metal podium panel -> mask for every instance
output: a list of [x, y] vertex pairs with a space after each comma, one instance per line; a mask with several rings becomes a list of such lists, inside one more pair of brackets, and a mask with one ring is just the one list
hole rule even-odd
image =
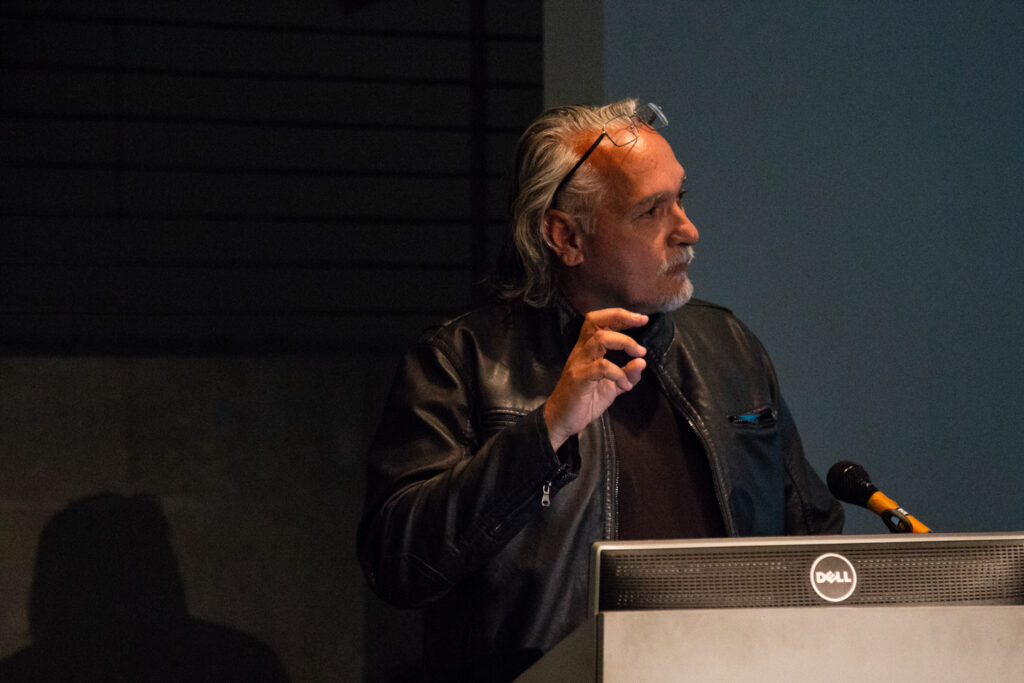
[[700, 610], [660, 610], [603, 612], [590, 619], [517, 680], [525, 683], [541, 681], [618, 683], [696, 681], [849, 681], [858, 683], [878, 677], [903, 683], [946, 681], [987, 681], [1013, 683], [1024, 681], [1024, 606], [906, 606]]
[[830, 600], [814, 582], [816, 562], [832, 555], [842, 567], [836, 574], [849, 580], [823, 588], [840, 590], [848, 582], [850, 591], [838, 591], [843, 605], [881, 606], [947, 604], [1024, 605], [1024, 532], [1005, 533], [915, 534], [730, 538], [651, 541], [601, 541], [592, 546], [590, 577], [590, 614], [619, 610], [808, 607], [829, 605]]

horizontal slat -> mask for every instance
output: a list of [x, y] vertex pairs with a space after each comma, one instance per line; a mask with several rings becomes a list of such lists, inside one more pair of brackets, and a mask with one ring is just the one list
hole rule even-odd
[[404, 269], [400, 270], [266, 267], [257, 269], [181, 267], [83, 267], [5, 265], [0, 274], [0, 312], [7, 314], [28, 313], [61, 313], [216, 314], [220, 315], [317, 313], [322, 314], [368, 311], [397, 311], [438, 310], [467, 299], [472, 274], [458, 269]]
[[[12, 67], [21, 64], [51, 69], [139, 72], [193, 73], [231, 77], [325, 80], [363, 79], [467, 82], [471, 78], [472, 48], [469, 35], [426, 37], [397, 35], [352, 36], [302, 32], [284, 33], [263, 29], [254, 31], [229, 28], [195, 28], [187, 26], [128, 26], [117, 28], [100, 24], [57, 23], [27, 20], [0, 21], [0, 60]], [[497, 84], [535, 82], [540, 71], [540, 51], [532, 41], [494, 41], [486, 47], [486, 77]]]
[[342, 224], [326, 222], [305, 223], [250, 220], [241, 221], [129, 220], [71, 217], [5, 217], [0, 264], [105, 265], [131, 262], [157, 264], [195, 264], [203, 262], [233, 263], [237, 266], [335, 264], [339, 267], [355, 264], [377, 262], [382, 270], [418, 265], [447, 266], [468, 266], [471, 258], [469, 224]]
[[0, 60], [6, 63], [15, 62], [44, 63], [68, 63], [86, 65], [112, 65], [118, 63], [122, 45], [118, 27], [113, 25], [99, 22], [87, 23], [9, 18], [0, 13]]
[[55, 112], [111, 116], [121, 113], [117, 104], [119, 82], [116, 77], [109, 75], [98, 75], [88, 76], [64, 72], [42, 72], [28, 69], [0, 68], [0, 92], [3, 96], [0, 105], [6, 110], [30, 112]]
[[122, 135], [121, 128], [116, 122], [100, 121], [72, 121], [40, 120], [29, 117], [6, 119], [0, 126], [0, 164], [9, 164], [29, 160], [59, 159], [72, 163], [93, 160], [111, 161], [121, 157], [118, 142]]
[[8, 20], [0, 23], [0, 59], [13, 63], [137, 71], [158, 70], [263, 77], [289, 78], [374, 77], [380, 78], [465, 80], [469, 78], [469, 37], [365, 36], [332, 35], [328, 33], [221, 27], [125, 25], [118, 26], [33, 20]]
[[[397, 125], [468, 126], [470, 122], [470, 90], [464, 85], [331, 82], [314, 82], [213, 78], [189, 76], [120, 74], [7, 68], [0, 72], [0, 90], [6, 93], [4, 107], [18, 111], [59, 111], [116, 116], [165, 118], [170, 117], [243, 121], [260, 120], [314, 121], [339, 123]], [[524, 97], [523, 88], [510, 89], [497, 87], [489, 89], [487, 97], [487, 117], [490, 127], [519, 127], [537, 113], [524, 100], [533, 101], [534, 97]], [[524, 90], [540, 92], [539, 83]]]
[[[17, 173], [6, 172], [7, 180], [0, 187], [1, 216], [65, 216], [131, 218], [137, 216], [159, 219], [245, 220], [285, 222], [386, 223], [423, 224], [450, 223], [469, 224], [474, 222], [471, 203], [471, 188], [466, 179], [422, 178], [325, 177], [319, 176], [170, 173], [163, 172], [143, 173], [130, 171], [123, 174], [108, 170], [19, 169]], [[487, 181], [483, 221], [500, 224], [507, 216], [506, 182], [504, 177]]]
[[8, 177], [0, 187], [0, 204], [8, 214], [51, 215], [55, 212], [79, 211], [85, 214], [118, 210], [128, 213], [178, 215], [182, 213], [217, 215], [224, 214], [291, 216], [299, 217], [333, 215], [341, 219], [357, 216], [396, 218], [450, 219], [470, 214], [470, 189], [465, 179], [457, 178], [385, 178], [311, 175], [255, 175], [188, 172], [118, 172], [105, 170], [21, 169], [16, 173], [6, 173]]
[[[324, 130], [301, 127], [265, 127], [232, 125], [35, 119], [18, 117], [10, 119], [0, 129], [0, 165], [42, 161], [78, 163], [212, 167], [266, 169], [342, 170], [401, 173], [467, 173], [471, 163], [470, 147], [473, 140], [469, 132], [443, 131], [383, 130], [359, 128]], [[488, 134], [490, 171], [503, 172], [515, 146], [515, 134]]]
[[453, 307], [435, 311], [375, 311], [330, 315], [188, 315], [62, 314], [0, 315], [0, 353], [60, 354], [131, 353], [275, 353], [344, 352], [347, 346], [399, 352], [407, 348], [425, 328], [440, 321], [455, 310], [463, 302], [451, 302]]
[[[242, 31], [269, 31], [285, 34], [352, 36], [395, 36], [436, 40], [465, 40], [475, 29], [469, 7], [458, 9], [451, 0], [434, 0], [436, 7], [424, 2], [417, 3], [416, 12], [390, 12], [383, 22], [363, 11], [347, 11], [349, 5], [361, 4], [365, 7], [386, 4], [380, 0], [337, 0], [336, 4], [345, 9], [340, 13], [333, 10], [322, 17], [308, 11], [292, 21], [282, 20], [282, 15], [272, 11], [270, 18], [263, 18], [260, 8], [248, 2], [240, 12], [238, 7], [226, 7], [227, 12], [210, 14], [204, 10], [180, 12], [184, 3], [175, 3], [171, 12], [158, 10], [160, 3], [150, 0], [148, 4], [125, 5], [115, 2], [82, 4], [76, 0], [51, 1], [43, 8], [36, 0], [8, 0], [0, 10], [0, 20], [115, 26], [139, 26]], [[490, 1], [484, 12], [484, 37], [489, 42], [516, 42], [540, 44], [542, 31], [540, 1], [505, 0], [501, 2]], [[421, 21], [424, 15], [433, 21]], [[290, 3], [290, 9], [301, 3]], [[391, 0], [401, 4], [406, 0]]]
[[[432, 0], [425, 2], [410, 3], [403, 0], [376, 0], [360, 3], [349, 0], [307, 0], [285, 3], [211, 3], [200, 0], [150, 1], [126, 5], [118, 0], [99, 0], [85, 4], [77, 0], [50, 0], [42, 8], [37, 0], [5, 0], [5, 13], [10, 14], [77, 18], [90, 17], [101, 19], [122, 18], [137, 21], [179, 22], [189, 24], [235, 24], [243, 26], [257, 26], [289, 30], [308, 27], [424, 32], [464, 32], [469, 30], [469, 0]], [[358, 7], [363, 4], [363, 8], [347, 12], [346, 7]]]
[[279, 129], [298, 128], [349, 131], [376, 130], [383, 132], [447, 132], [462, 133], [474, 131], [492, 135], [519, 135], [528, 122], [524, 121], [515, 124], [502, 126], [483, 125], [479, 126], [466, 123], [445, 122], [432, 124], [418, 123], [413, 118], [397, 122], [386, 122], [367, 119], [346, 121], [305, 118], [262, 118], [257, 115], [228, 117], [224, 116], [194, 116], [183, 114], [165, 114], [157, 115], [141, 113], [128, 114], [123, 112], [95, 112], [68, 110], [46, 110], [0, 104], [0, 120], [7, 121], [30, 120], [62, 122], [97, 122], [132, 123], [152, 125], [212, 125]]

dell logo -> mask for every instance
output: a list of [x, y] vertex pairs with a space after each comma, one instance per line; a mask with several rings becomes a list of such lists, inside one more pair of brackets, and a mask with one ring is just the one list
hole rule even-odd
[[817, 584], [830, 583], [828, 584], [843, 583], [853, 584], [853, 580], [848, 571], [837, 572], [833, 571], [825, 572], [817, 571], [815, 574], [815, 583]]
[[823, 599], [830, 602], [842, 602], [851, 596], [855, 590], [857, 581], [856, 571], [851, 562], [844, 557], [834, 553], [826, 553], [818, 557], [813, 563], [810, 570], [810, 582], [815, 592]]

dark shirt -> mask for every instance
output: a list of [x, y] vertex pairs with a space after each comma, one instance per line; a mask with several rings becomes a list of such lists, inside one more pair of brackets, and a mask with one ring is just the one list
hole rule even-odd
[[726, 535], [707, 458], [699, 440], [684, 418], [674, 411], [653, 374], [645, 371], [641, 381], [630, 391], [619, 396], [609, 410], [619, 469], [619, 493], [618, 500], [619, 538], [625, 540], [719, 537]]

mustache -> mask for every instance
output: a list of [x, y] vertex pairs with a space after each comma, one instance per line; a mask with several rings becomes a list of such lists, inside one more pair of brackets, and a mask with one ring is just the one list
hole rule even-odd
[[695, 257], [695, 251], [693, 247], [689, 245], [678, 252], [677, 253], [676, 257], [666, 263], [659, 269], [662, 274], [667, 274], [669, 270], [682, 265], [689, 265]]

